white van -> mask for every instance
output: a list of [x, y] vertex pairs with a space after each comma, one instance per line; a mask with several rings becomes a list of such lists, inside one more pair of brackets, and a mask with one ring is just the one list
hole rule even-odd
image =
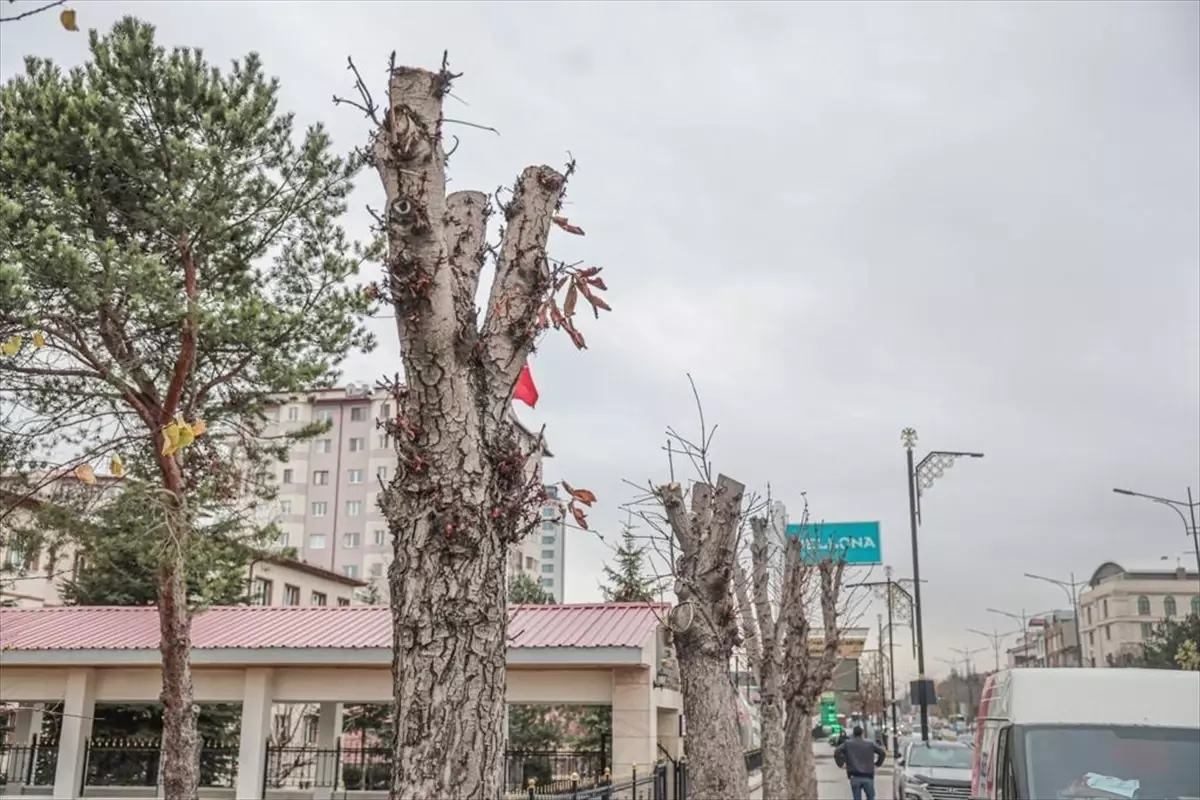
[[999, 671], [988, 678], [982, 691], [976, 732], [971, 797], [986, 800], [1054, 800], [1070, 798], [1109, 798], [1131, 800], [1200, 800], [1200, 672], [1186, 671], [1101, 668], [1028, 668]]

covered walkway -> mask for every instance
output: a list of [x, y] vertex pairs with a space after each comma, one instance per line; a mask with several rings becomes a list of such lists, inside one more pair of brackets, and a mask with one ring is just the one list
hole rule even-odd
[[[330, 797], [331, 788], [319, 786], [279, 793], [264, 787], [275, 705], [301, 703], [318, 705], [317, 748], [335, 751], [340, 747], [343, 705], [391, 703], [391, 617], [387, 607], [248, 607], [213, 608], [197, 615], [194, 622], [192, 659], [197, 703], [239, 703], [243, 711], [236, 746], [236, 771], [229, 788], [208, 790], [210, 796], [255, 800], [265, 797]], [[507, 692], [510, 704], [612, 705], [612, 775], [629, 775], [637, 764], [644, 769], [664, 755], [680, 757], [680, 699], [665, 664], [660, 616], [665, 609], [641, 604], [515, 606], [510, 609]], [[142, 791], [83, 788], [93, 712], [97, 703], [155, 704], [160, 691], [158, 619], [154, 608], [71, 607], [0, 611], [0, 703], [19, 705], [13, 746], [29, 746], [38, 730], [39, 703], [62, 703], [62, 717], [51, 788], [7, 786], [8, 793], [50, 793], [54, 798], [155, 796]]]

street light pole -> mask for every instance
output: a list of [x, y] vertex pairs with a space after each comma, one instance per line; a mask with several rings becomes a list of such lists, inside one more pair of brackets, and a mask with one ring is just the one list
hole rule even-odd
[[981, 652], [987, 648], [973, 648], [969, 649], [959, 648], [950, 648], [962, 657], [965, 663], [966, 672], [965, 676], [968, 714], [966, 715], [968, 724], [974, 719], [974, 710], [976, 707], [972, 699], [974, 690], [972, 677], [973, 673], [971, 658], [974, 655]]
[[1073, 616], [1073, 624], [1075, 628], [1077, 641], [1074, 648], [1077, 654], [1078, 662], [1075, 666], [1082, 668], [1082, 652], [1078, 606], [1078, 600], [1079, 588], [1087, 584], [1087, 581], [1076, 581], [1072, 571], [1069, 582], [1036, 574], [1024, 573], [1025, 577], [1038, 580], [1056, 585], [1064, 590], [1067, 594], [1071, 603]]
[[914, 586], [914, 617], [917, 652], [921, 732], [922, 742], [929, 743], [929, 721], [923, 634], [923, 616], [921, 607], [918, 528], [920, 517], [919, 499], [924, 490], [932, 487], [935, 481], [961, 457], [978, 458], [984, 457], [982, 453], [947, 451], [931, 451], [914, 466], [914, 456], [913, 451], [918, 439], [916, 429], [909, 427], [901, 431], [902, 443], [906, 451], [906, 460]]
[[1053, 610], [1049, 610], [1030, 615], [1022, 608], [1020, 615], [1009, 612], [992, 608], [987, 608], [986, 611], [1007, 617], [1021, 623], [1021, 647], [1023, 652], [1027, 653], [1028, 649], [1028, 621], [1030, 617], [1037, 617], [1048, 613], [1052, 613]]
[[[1127, 496], [1143, 498], [1170, 507], [1179, 515], [1185, 526], [1185, 535], [1190, 535], [1197, 562], [1197, 571], [1200, 575], [1200, 530], [1197, 526], [1196, 510], [1199, 503], [1193, 500], [1192, 491], [1190, 485], [1187, 489], [1187, 502], [1180, 501], [1118, 488], [1111, 490], [1115, 493]], [[1187, 508], [1188, 516], [1184, 515], [1182, 508]]]
[[981, 630], [968, 628], [967, 631], [986, 637], [991, 643], [993, 649], [995, 661], [995, 669], [998, 673], [1000, 669], [1000, 652], [1003, 639], [1010, 634], [1002, 634], [995, 630], [990, 633]]
[[910, 606], [914, 605], [913, 597], [893, 575], [892, 567], [886, 566], [885, 571], [886, 581], [862, 582], [848, 585], [848, 588], [859, 587], [884, 588], [886, 592], [888, 636], [888, 654], [892, 728], [893, 732], [891, 739], [894, 759], [899, 757], [898, 738], [898, 704], [896, 690], [894, 662], [894, 596], [893, 591], [899, 591], [908, 601]]

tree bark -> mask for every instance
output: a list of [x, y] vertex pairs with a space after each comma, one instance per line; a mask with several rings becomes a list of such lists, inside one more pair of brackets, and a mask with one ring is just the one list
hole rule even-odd
[[170, 546], [168, 556], [160, 571], [159, 590], [160, 649], [162, 658], [162, 689], [160, 697], [163, 707], [162, 743], [164, 796], [173, 800], [197, 800], [199, 794], [200, 772], [199, 764], [201, 743], [198, 728], [198, 709], [195, 703], [190, 658], [190, 615], [186, 602], [187, 591], [183, 576], [183, 560], [181, 551]]
[[785, 725], [784, 748], [787, 755], [787, 792], [780, 797], [799, 798], [818, 798], [818, 783], [815, 769], [812, 734], [812, 716], [813, 706], [796, 705], [789, 706]]
[[792, 795], [788, 792], [787, 778], [784, 718], [780, 689], [778, 672], [773, 666], [763, 670], [760, 707], [761, 723], [761, 744], [763, 767], [763, 800], [784, 800]]
[[397, 449], [397, 471], [381, 502], [393, 539], [395, 558], [389, 572], [394, 638], [393, 664], [395, 733], [391, 798], [401, 800], [453, 797], [463, 800], [494, 800], [503, 794], [507, 621], [504, 585], [507, 549], [534, 526], [541, 475], [527, 476], [529, 453], [523, 450], [510, 416], [513, 387], [533, 345], [539, 305], [550, 286], [545, 243], [565, 185], [565, 177], [548, 167], [529, 167], [522, 173], [504, 210], [506, 222], [485, 320], [478, 324], [474, 300], [484, 259], [488, 198], [479, 192], [446, 193], [442, 103], [454, 75], [400, 66], [391, 72], [387, 114], [373, 142], [372, 156], [387, 195], [385, 221], [388, 243], [384, 285], [395, 314], [404, 368], [404, 385], [395, 384], [396, 416], [385, 423]]
[[690, 619], [687, 625], [676, 623], [674, 634], [678, 652], [685, 717], [688, 728], [685, 745], [689, 763], [690, 793], [698, 800], [729, 800], [748, 796], [748, 779], [737, 720], [736, 700], [728, 671], [733, 649], [739, 641], [737, 609], [733, 599], [736, 549], [744, 485], [721, 475], [715, 488], [701, 482], [692, 486], [691, 511], [685, 506], [682, 487], [676, 482], [659, 487], [655, 490], [681, 552], [676, 565], [676, 588], [681, 617]]

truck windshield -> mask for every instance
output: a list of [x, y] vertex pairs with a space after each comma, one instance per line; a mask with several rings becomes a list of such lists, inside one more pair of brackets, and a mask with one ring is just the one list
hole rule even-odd
[[1024, 733], [1024, 752], [1029, 783], [1028, 797], [1050, 799], [1056, 798], [1133, 797], [1171, 800], [1200, 797], [1200, 772], [1197, 768], [1197, 753], [1200, 749], [1200, 729], [1192, 728], [1091, 726], [1029, 727]]

